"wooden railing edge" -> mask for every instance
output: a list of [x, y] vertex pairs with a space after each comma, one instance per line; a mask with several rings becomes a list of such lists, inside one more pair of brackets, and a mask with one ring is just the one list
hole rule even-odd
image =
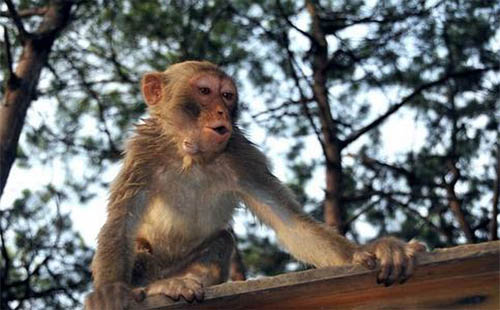
[[[230, 282], [206, 288], [205, 299], [202, 303], [209, 306], [212, 301], [230, 297], [250, 294], [258, 296], [259, 292], [267, 292], [275, 290], [286, 289], [288, 287], [314, 283], [324, 281], [332, 281], [349, 280], [349, 278], [358, 279], [372, 273], [374, 285], [375, 285], [375, 272], [358, 265], [344, 265], [346, 266], [330, 267], [289, 273], [271, 277], [264, 277], [256, 279], [244, 281]], [[418, 258], [418, 270], [424, 270], [430, 266], [451, 264], [458, 261], [468, 261], [488, 256], [496, 256], [500, 262], [500, 241], [491, 241], [477, 244], [469, 244], [448, 248], [438, 249], [428, 252], [420, 254]], [[180, 309], [179, 306], [183, 308], [189, 309], [190, 305], [183, 301], [176, 302], [171, 300], [164, 296], [150, 296], [138, 306], [132, 309]]]

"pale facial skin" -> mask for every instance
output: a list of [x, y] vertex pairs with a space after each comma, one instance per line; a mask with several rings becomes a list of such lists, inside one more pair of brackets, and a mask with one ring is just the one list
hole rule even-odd
[[182, 147], [185, 152], [190, 155], [195, 155], [201, 152], [218, 152], [224, 149], [233, 131], [230, 115], [236, 104], [236, 89], [233, 82], [228, 78], [217, 76], [213, 74], [202, 73], [193, 77], [189, 81], [192, 91], [192, 98], [198, 105], [201, 111], [199, 117], [198, 124], [202, 124], [203, 127], [194, 135], [186, 137], [183, 142]]

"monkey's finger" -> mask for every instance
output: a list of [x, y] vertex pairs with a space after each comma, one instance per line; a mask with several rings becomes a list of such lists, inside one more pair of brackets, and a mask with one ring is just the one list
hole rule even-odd
[[407, 256], [407, 263], [405, 268], [404, 273], [400, 280], [400, 283], [404, 283], [413, 273], [415, 268], [416, 262], [416, 257], [414, 256]]
[[181, 292], [182, 297], [186, 300], [186, 301], [191, 302], [194, 300], [195, 296], [195, 291], [194, 293], [193, 289], [186, 287], [184, 287]]
[[179, 291], [179, 287], [172, 282], [174, 281], [161, 281], [163, 282], [158, 282], [154, 283], [146, 288], [145, 292], [147, 296], [153, 295], [160, 294], [164, 295], [176, 301], [180, 298]]
[[179, 291], [177, 290], [179, 289], [172, 289], [174, 290], [163, 291], [156, 294], [161, 294], [175, 301], [177, 301], [179, 300], [181, 296]]
[[402, 274], [405, 263], [406, 257], [404, 253], [402, 248], [400, 249], [394, 249], [392, 259], [392, 267], [391, 272], [385, 281], [385, 285], [388, 286], [392, 285]]
[[204, 298], [204, 290], [201, 286], [200, 288], [194, 290], [195, 297], [197, 301], [202, 301]]
[[416, 265], [417, 263], [417, 257], [418, 253], [427, 251], [427, 248], [425, 244], [416, 240], [411, 240], [405, 247], [405, 255], [407, 259], [407, 261], [403, 275], [400, 280], [400, 283], [404, 283], [413, 273]]
[[136, 302], [140, 302], [144, 300], [146, 296], [146, 293], [144, 288], [140, 287], [141, 288], [136, 288], [131, 291], [133, 298]]
[[390, 275], [392, 271], [392, 265], [393, 267], [392, 258], [390, 255], [385, 254], [384, 256], [380, 257], [379, 256], [380, 262], [380, 268], [379, 272], [377, 276], [377, 283], [385, 283], [386, 280]]

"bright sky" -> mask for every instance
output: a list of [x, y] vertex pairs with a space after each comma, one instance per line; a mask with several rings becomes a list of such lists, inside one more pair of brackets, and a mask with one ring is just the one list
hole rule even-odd
[[[42, 166], [37, 164], [29, 169], [22, 169], [15, 165], [11, 171], [5, 191], [0, 204], [0, 208], [10, 207], [15, 198], [19, 198], [22, 190], [28, 188], [33, 190], [40, 189], [47, 184], [60, 184], [64, 181], [62, 171], [64, 171], [62, 163], [53, 160], [52, 165]], [[426, 131], [415, 124], [412, 114], [406, 111], [395, 115], [384, 124], [382, 132], [383, 149], [389, 158], [409, 149], [417, 148], [421, 145]], [[63, 203], [62, 210], [71, 213], [74, 228], [79, 231], [89, 245], [94, 246], [97, 234], [106, 217], [106, 211], [107, 194], [106, 190], [100, 190], [99, 195], [86, 204], [81, 206], [78, 202], [70, 201]], [[273, 162], [274, 172], [281, 180], [285, 180], [292, 175], [286, 169], [286, 151], [290, 143], [287, 139], [270, 137], [264, 130], [253, 123], [248, 131], [251, 140], [261, 146], [265, 140], [266, 152]], [[314, 197], [323, 197], [324, 178], [322, 170], [317, 170], [313, 180], [306, 188], [307, 192]], [[46, 110], [48, 103], [36, 102], [28, 114], [29, 121], [34, 121], [38, 118], [42, 117], [46, 118], [51, 117]], [[307, 149], [310, 150], [304, 158], [306, 160], [321, 157], [321, 151], [315, 137], [307, 139]], [[246, 212], [238, 211], [235, 220], [235, 229], [237, 233], [245, 234], [244, 218], [250, 219]], [[113, 165], [103, 176], [104, 180], [111, 181], [117, 173], [120, 165]], [[359, 223], [357, 229], [363, 229], [365, 235], [370, 235], [374, 232], [365, 224]], [[380, 102], [380, 112], [386, 109], [386, 98], [373, 98], [375, 102]], [[348, 149], [345, 153], [355, 153], [361, 144], [363, 139]], [[264, 103], [256, 103], [255, 109], [264, 109]], [[346, 164], [349, 164], [349, 159], [345, 158]], [[85, 169], [81, 166], [74, 169]], [[77, 160], [74, 165], [79, 165]]]
[[[389, 160], [410, 149], [417, 150], [422, 145], [426, 135], [426, 129], [415, 121], [415, 113], [403, 108], [384, 123], [381, 128], [383, 144], [382, 148], [384, 156]], [[28, 188], [34, 190], [42, 188], [45, 184], [63, 184], [63, 164], [54, 160], [50, 166], [35, 165], [29, 169], [22, 169], [15, 165], [11, 171], [3, 196], [0, 202], [0, 209], [10, 207], [15, 198], [19, 198], [22, 190]], [[99, 195], [83, 206], [77, 202], [71, 201], [63, 203], [62, 211], [70, 213], [73, 220], [74, 228], [79, 231], [89, 245], [94, 246], [97, 234], [106, 217], [107, 192], [103, 189], [99, 191]], [[253, 122], [248, 131], [251, 140], [257, 144], [266, 146], [266, 153], [271, 159], [274, 168], [274, 172], [282, 181], [291, 176], [287, 170], [285, 153], [290, 143], [287, 139], [271, 137]], [[29, 122], [35, 123], [41, 119], [55, 119], [53, 111], [47, 111], [47, 106], [51, 107], [51, 102], [44, 102], [40, 100], [34, 103], [28, 113]], [[306, 190], [312, 197], [323, 197], [324, 175], [323, 170], [319, 169], [314, 173], [314, 180], [308, 184]], [[386, 97], [379, 93], [369, 93], [369, 101], [376, 103], [377, 111], [372, 111], [372, 118], [386, 110], [389, 103]], [[316, 158], [321, 158], [321, 151], [315, 138], [311, 137], [307, 142], [308, 153], [305, 157]], [[243, 212], [238, 210], [235, 222], [235, 229], [237, 233], [245, 233], [244, 218], [250, 218]], [[243, 96], [250, 98], [256, 98], [252, 102], [255, 113], [265, 108], [264, 104], [258, 100], [258, 94], [247, 93]], [[359, 220], [356, 225], [363, 234], [369, 238], [374, 232], [370, 226]], [[119, 165], [114, 165], [107, 171], [103, 177], [105, 181], [111, 181], [119, 170]], [[356, 152], [363, 143], [363, 137], [346, 150], [344, 154]], [[367, 29], [357, 28], [350, 31], [349, 36], [363, 36]], [[306, 28], [307, 19], [301, 18], [297, 23], [298, 27]], [[85, 169], [82, 162], [74, 161], [75, 169], [81, 170]], [[343, 160], [346, 165], [351, 165], [353, 160], [347, 157]], [[300, 42], [300, 35], [294, 33], [294, 39]]]
[[[10, 207], [15, 198], [19, 198], [22, 190], [28, 188], [33, 190], [40, 189], [47, 184], [59, 185], [64, 182], [63, 176], [64, 166], [60, 161], [49, 161], [51, 165], [42, 166], [37, 164], [29, 169], [22, 169], [15, 165], [12, 169], [0, 204], [0, 208]], [[383, 150], [389, 159], [399, 153], [411, 149], [419, 148], [425, 137], [425, 128], [419, 128], [414, 121], [414, 115], [403, 109], [391, 117], [382, 127]], [[107, 190], [101, 189], [96, 197], [83, 206], [74, 201], [63, 202], [62, 211], [70, 213], [73, 220], [74, 228], [80, 232], [87, 243], [95, 247], [96, 236], [106, 217]], [[286, 167], [286, 151], [290, 143], [287, 139], [271, 137], [253, 122], [248, 131], [251, 140], [258, 145], [266, 146], [266, 154], [270, 157], [273, 164], [275, 174], [282, 180], [286, 180], [290, 175]], [[52, 104], [41, 100], [34, 102], [28, 113], [28, 121], [33, 124], [38, 122], [42, 119], [57, 121], [53, 111], [46, 111]], [[307, 185], [306, 192], [313, 197], [323, 197], [324, 175], [323, 170], [319, 169], [314, 172], [314, 180]], [[315, 138], [311, 136], [307, 141], [307, 148], [309, 151], [303, 160], [321, 158], [321, 150]], [[386, 110], [388, 103], [387, 98], [378, 93], [369, 94], [371, 102], [376, 102], [378, 111], [373, 111], [373, 117]], [[235, 232], [245, 234], [245, 220], [252, 220], [251, 216], [239, 209], [235, 218]], [[266, 108], [264, 103], [260, 102], [258, 94], [246, 93], [244, 98], [256, 98], [252, 100], [254, 113]], [[374, 234], [373, 228], [359, 220], [356, 227], [368, 238]], [[103, 176], [104, 181], [111, 181], [117, 173], [120, 165], [113, 165]], [[363, 37], [367, 31], [361, 27], [355, 27], [349, 33], [350, 37]], [[355, 154], [365, 139], [361, 138], [344, 152]], [[301, 35], [296, 32], [291, 35], [301, 48], [307, 48]], [[296, 22], [299, 27], [306, 30], [308, 21], [307, 17], [302, 16]], [[85, 171], [83, 161], [74, 160], [74, 170]], [[353, 164], [351, 159], [345, 158], [345, 165]], [[96, 127], [88, 125], [89, 130]], [[243, 87], [248, 90], [252, 87]], [[266, 229], [262, 228], [265, 234]]]

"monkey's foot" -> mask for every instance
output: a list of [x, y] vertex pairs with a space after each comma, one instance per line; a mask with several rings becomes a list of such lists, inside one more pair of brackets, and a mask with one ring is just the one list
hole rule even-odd
[[130, 289], [126, 283], [122, 282], [115, 282], [104, 285], [88, 295], [85, 300], [85, 310], [99, 310], [103, 309], [114, 310], [121, 310], [125, 309], [132, 304], [136, 304], [144, 299], [145, 295], [142, 289]]
[[191, 302], [195, 299], [199, 301], [203, 300], [204, 294], [203, 285], [197, 280], [193, 278], [183, 277], [185, 278], [174, 278], [164, 279], [156, 281], [149, 285], [146, 289], [146, 295], [162, 294], [167, 296], [175, 300], [179, 300], [182, 296], [186, 301]]

